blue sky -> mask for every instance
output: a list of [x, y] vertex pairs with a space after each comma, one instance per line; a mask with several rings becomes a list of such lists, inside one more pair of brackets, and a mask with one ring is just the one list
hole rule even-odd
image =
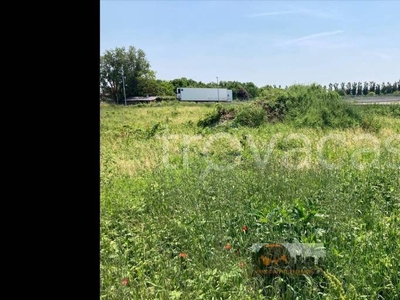
[[134, 46], [144, 51], [158, 79], [168, 80], [183, 77], [205, 82], [215, 82], [217, 75], [220, 80], [235, 80], [243, 82], [252, 82], [260, 87], [268, 84], [289, 85], [296, 83], [305, 84], [315, 82], [322, 84], [360, 81], [393, 82], [400, 79], [400, 1], [133, 1], [101, 0], [100, 5], [100, 55], [117, 47], [125, 47]]

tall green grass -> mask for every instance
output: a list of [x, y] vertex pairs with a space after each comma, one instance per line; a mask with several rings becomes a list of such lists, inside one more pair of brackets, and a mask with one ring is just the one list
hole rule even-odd
[[[381, 117], [379, 109], [368, 108], [370, 116], [382, 126], [376, 131], [358, 126], [349, 128], [300, 126], [292, 118], [273, 124], [266, 121], [256, 127], [235, 123], [233, 118], [212, 127], [198, 127], [196, 123], [217, 109], [209, 105], [168, 104], [159, 106], [126, 107], [106, 106], [101, 107], [101, 139], [100, 184], [101, 190], [100, 255], [101, 299], [398, 299], [400, 295], [400, 230], [400, 120], [389, 114]], [[316, 276], [303, 275], [268, 277], [255, 276], [250, 245], [263, 242], [278, 242], [325, 243], [326, 255], [322, 273]], [[220, 106], [227, 111], [243, 109], [247, 104]], [[245, 233], [243, 226], [249, 227]]]

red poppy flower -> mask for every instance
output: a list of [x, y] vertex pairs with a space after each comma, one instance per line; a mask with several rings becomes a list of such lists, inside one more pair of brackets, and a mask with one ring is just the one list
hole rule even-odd
[[122, 281], [122, 285], [124, 286], [128, 285], [129, 281], [129, 279], [128, 278], [124, 278]]
[[231, 244], [228, 244], [223, 247], [227, 250], [230, 250], [232, 248]]
[[188, 256], [188, 254], [183, 252], [179, 254], [179, 257], [183, 258], [187, 258]]
[[243, 226], [242, 229], [242, 230], [245, 234], [246, 232], [247, 234], [248, 228], [247, 226]]

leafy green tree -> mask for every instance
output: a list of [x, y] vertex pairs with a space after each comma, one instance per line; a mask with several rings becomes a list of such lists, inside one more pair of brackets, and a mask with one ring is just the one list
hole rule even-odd
[[207, 86], [207, 84], [202, 82], [203, 81], [199, 81], [197, 84], [197, 87], [202, 88], [206, 88]]
[[351, 82], [348, 82], [346, 86], [346, 93], [347, 95], [351, 95], [352, 93], [352, 86]]
[[157, 95], [160, 96], [175, 96], [176, 94], [174, 87], [174, 86], [170, 81], [162, 80], [157, 80]]
[[138, 96], [154, 96], [158, 95], [159, 86], [154, 76], [144, 75], [146, 76], [141, 76], [137, 78], [136, 79], [136, 88], [135, 95]]
[[240, 87], [237, 93], [237, 96], [239, 100], [247, 100], [249, 97], [249, 95], [247, 91], [242, 87]]
[[185, 78], [187, 77], [181, 77], [183, 78], [179, 78], [171, 80], [170, 83], [174, 86], [174, 90], [175, 92], [177, 88], [182, 87], [197, 87], [194, 81], [190, 79]]
[[390, 94], [394, 91], [392, 91], [392, 86], [390, 82], [387, 82], [386, 85], [386, 94]]
[[[145, 52], [140, 49], [136, 51], [136, 61], [132, 69], [131, 75], [127, 81], [128, 90], [127, 88], [127, 96], [142, 96], [151, 95], [155, 96], [157, 92], [156, 73], [152, 70], [149, 62], [146, 58]], [[127, 52], [133, 56], [134, 53]], [[129, 65], [132, 67], [132, 64]]]
[[337, 83], [335, 83], [334, 86], [334, 91], [338, 92], [339, 88], [339, 84]]
[[108, 95], [118, 104], [123, 98], [123, 80], [125, 85], [126, 97], [137, 96], [143, 96], [147, 94], [153, 94], [156, 89], [155, 72], [151, 70], [151, 66], [147, 59], [144, 51], [131, 46], [127, 49], [117, 47], [112, 50], [106, 50], [104, 54], [100, 57], [100, 85], [102, 92]]
[[376, 95], [380, 95], [381, 93], [381, 87], [379, 83], [377, 85], [376, 83], [376, 88], [375, 93]]
[[400, 91], [400, 89], [399, 82], [394, 82], [393, 87], [393, 92], [398, 91]]
[[346, 89], [345, 82], [342, 82], [341, 85], [341, 90], [344, 96], [345, 94], [346, 96]]
[[363, 91], [363, 95], [367, 95], [369, 91], [368, 86], [368, 82], [366, 81], [364, 82]]
[[111, 51], [106, 51], [104, 55], [100, 57], [100, 87], [103, 93], [107, 95], [112, 98], [117, 104], [122, 87], [122, 82], [124, 58], [124, 50], [120, 48], [116, 48], [115, 50]]
[[352, 95], [355, 96], [357, 95], [357, 83], [355, 82], [353, 82], [352, 87]]
[[369, 84], [369, 92], [374, 92], [375, 94], [376, 84], [374, 81], [370, 81]]
[[381, 94], [386, 94], [386, 87], [385, 82], [382, 82], [381, 87]]
[[256, 98], [258, 96], [259, 92], [259, 88], [252, 82], [247, 82], [242, 84], [243, 87], [247, 92], [250, 98]]
[[361, 82], [358, 82], [357, 87], [357, 95], [359, 96], [363, 95], [362, 94], [363, 87]]

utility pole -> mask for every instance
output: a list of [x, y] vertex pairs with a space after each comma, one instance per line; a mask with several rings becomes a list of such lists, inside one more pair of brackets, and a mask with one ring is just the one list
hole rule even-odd
[[122, 75], [123, 89], [125, 102], [125, 106], [127, 106], [126, 97], [125, 89], [124, 76], [123, 67], [122, 69]]
[[219, 100], [219, 88], [218, 81], [218, 77], [216, 77], [217, 81], [217, 88], [218, 98], [218, 102]]

